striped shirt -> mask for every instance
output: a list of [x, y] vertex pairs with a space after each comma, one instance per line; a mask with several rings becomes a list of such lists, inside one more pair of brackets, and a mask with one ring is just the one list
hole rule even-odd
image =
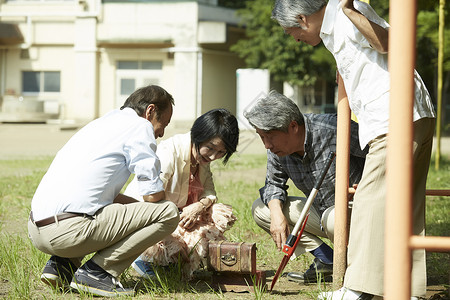
[[[337, 118], [337, 114], [304, 114], [306, 135], [305, 140], [305, 153], [303, 157], [295, 153], [286, 156], [280, 157], [276, 155], [269, 150], [267, 152], [267, 170], [265, 186], [260, 189], [260, 195], [263, 202], [267, 205], [270, 200], [274, 199], [278, 199], [285, 203], [288, 194], [288, 190], [289, 186], [285, 183], [290, 179], [297, 188], [302, 191], [305, 195], [309, 195], [315, 184], [320, 174], [321, 170], [325, 167], [326, 159], [331, 151], [336, 152], [336, 140]], [[349, 179], [350, 187], [360, 181], [368, 148], [361, 150], [358, 137], [358, 124], [352, 121], [351, 126], [350, 149], [350, 160]], [[327, 174], [312, 205], [322, 214], [324, 210], [335, 204], [335, 181], [336, 165], [334, 160]]]

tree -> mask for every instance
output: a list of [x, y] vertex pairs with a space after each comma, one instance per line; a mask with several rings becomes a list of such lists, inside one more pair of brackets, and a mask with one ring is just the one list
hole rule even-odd
[[245, 25], [247, 38], [249, 39], [239, 41], [231, 49], [244, 59], [248, 67], [253, 68], [261, 68], [269, 70], [273, 80], [277, 82], [287, 82], [293, 85], [308, 86], [314, 84], [318, 77], [326, 78], [330, 81], [334, 80], [334, 73], [330, 71], [330, 65], [333, 70], [335, 63], [331, 54], [322, 46], [313, 48], [313, 47], [304, 43], [299, 43], [285, 34], [283, 30], [276, 21], [271, 19], [271, 13], [273, 0], [254, 0], [252, 1], [246, 1], [246, 7], [237, 11]]
[[[437, 82], [437, 64], [438, 42], [438, 4], [430, 10], [424, 10], [419, 12], [418, 17], [417, 40], [417, 68], [429, 89], [433, 99], [437, 98], [436, 92]], [[450, 26], [449, 13], [446, 17], [444, 35], [444, 49], [446, 49], [444, 53], [443, 74], [444, 72], [443, 78], [444, 82], [443, 87], [443, 91], [444, 95], [449, 94], [450, 84], [450, 53], [448, 50], [448, 45], [450, 45]], [[443, 99], [443, 104], [445, 101], [445, 96]]]
[[[307, 86], [313, 84], [319, 76], [332, 83], [334, 79], [335, 61], [331, 54], [325, 49], [323, 45], [312, 47], [303, 43], [298, 43], [293, 39], [285, 35], [281, 27], [271, 17], [273, 0], [250, 0], [245, 2], [245, 7], [239, 10], [238, 13], [242, 19], [248, 39], [240, 41], [230, 49], [244, 59], [249, 68], [264, 68], [269, 70], [274, 80], [280, 82], [287, 82], [293, 85]], [[436, 81], [438, 38], [438, 5], [436, 1], [418, 0], [417, 32], [417, 57], [416, 68], [421, 75], [431, 94], [433, 99], [436, 99]], [[371, 0], [370, 4], [380, 16], [389, 21], [389, 0]], [[450, 52], [447, 51], [444, 58], [445, 72], [444, 95], [450, 88]], [[446, 46], [450, 41], [450, 15], [446, 14]]]
[[246, 7], [245, 6], [245, 1], [241, 0], [219, 0], [218, 3], [218, 5], [223, 7], [237, 9]]
[[[418, 7], [416, 37], [416, 68], [421, 75], [434, 101], [437, 99], [437, 67], [439, 12], [439, 1], [434, 1], [420, 0], [416, 3]], [[372, 0], [370, 3], [380, 16], [389, 21], [389, 0]], [[448, 94], [450, 87], [450, 52], [446, 51], [444, 59], [444, 94]], [[447, 13], [445, 17], [445, 45], [450, 45], [450, 14]]]

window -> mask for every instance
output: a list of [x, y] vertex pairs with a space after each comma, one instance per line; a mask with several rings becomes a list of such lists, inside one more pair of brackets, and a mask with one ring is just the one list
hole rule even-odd
[[162, 70], [162, 61], [118, 61], [117, 64], [117, 69], [122, 70]]
[[163, 62], [156, 60], [137, 60], [133, 61], [129, 60], [121, 60], [116, 62], [116, 93], [115, 106], [118, 107], [122, 106], [124, 102], [128, 97], [131, 94], [138, 88], [152, 84], [159, 85], [162, 80], [163, 72]]
[[60, 93], [60, 71], [22, 71], [22, 93]]
[[121, 86], [120, 87], [120, 95], [128, 96], [128, 95], [132, 94], [135, 90], [136, 83], [136, 79], [132, 78], [122, 78], [120, 81]]

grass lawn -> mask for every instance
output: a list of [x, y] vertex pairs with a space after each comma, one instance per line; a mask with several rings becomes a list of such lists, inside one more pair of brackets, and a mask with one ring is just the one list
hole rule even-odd
[[[0, 298], [15, 299], [63, 299], [92, 298], [91, 296], [68, 292], [64, 293], [50, 289], [39, 280], [42, 269], [49, 256], [35, 249], [27, 238], [27, 221], [30, 208], [30, 202], [35, 190], [51, 161], [52, 157], [37, 157], [32, 159], [20, 160], [0, 160]], [[226, 167], [218, 163], [213, 164], [213, 169], [219, 200], [232, 205], [238, 218], [233, 228], [226, 233], [228, 239], [234, 241], [255, 242], [257, 246], [257, 269], [267, 271], [269, 287], [271, 277], [277, 269], [283, 256], [276, 250], [271, 238], [256, 225], [251, 216], [251, 204], [258, 196], [258, 189], [263, 185], [265, 176], [265, 155], [234, 155]], [[332, 285], [301, 285], [289, 282], [284, 278], [280, 278], [272, 294], [258, 288], [252, 293], [241, 293], [221, 292], [210, 287], [210, 273], [205, 270], [199, 272], [195, 281], [183, 282], [177, 270], [171, 270], [165, 273], [159, 272], [161, 276], [159, 282], [139, 281], [134, 270], [129, 270], [120, 278], [125, 285], [136, 286], [138, 293], [133, 299], [281, 299], [316, 299], [319, 292], [330, 289]], [[442, 236], [450, 236], [450, 203], [446, 197], [427, 197], [427, 235]], [[448, 292], [450, 261], [448, 253], [427, 253], [429, 285], [439, 286], [441, 290], [447, 290], [447, 294], [438, 291], [435, 299], [448, 299]], [[430, 170], [428, 184], [428, 189], [450, 189], [450, 160], [446, 158], [441, 162], [441, 171], [435, 171], [433, 161]], [[287, 265], [285, 271], [305, 271], [312, 261], [312, 255], [306, 254]], [[290, 193], [296, 195], [301, 194], [291, 186]]]

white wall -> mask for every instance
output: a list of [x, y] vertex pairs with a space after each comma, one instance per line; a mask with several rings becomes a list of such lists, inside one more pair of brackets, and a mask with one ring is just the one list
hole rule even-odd
[[[175, 106], [172, 121], [189, 124], [200, 114], [213, 107], [225, 107], [233, 111], [235, 96], [235, 84], [234, 69], [242, 65], [241, 61], [232, 55], [216, 55], [199, 48], [199, 42], [221, 43], [225, 36], [226, 26], [220, 22], [236, 23], [236, 17], [233, 10], [215, 7], [217, 0], [125, 3], [102, 3], [98, 0], [79, 1], [30, 3], [12, 1], [0, 4], [0, 17], [2, 22], [13, 22], [18, 24], [25, 39], [24, 45], [15, 45], [4, 51], [6, 59], [4, 89], [21, 93], [21, 72], [29, 70], [38, 71], [61, 71], [61, 93], [56, 96], [63, 105], [65, 114], [61, 117], [85, 122], [102, 115], [114, 108], [117, 88], [116, 77], [116, 63], [120, 60], [158, 60], [163, 62], [161, 86], [174, 96]], [[207, 30], [202, 32], [202, 39], [198, 38], [199, 20], [205, 20], [218, 28], [222, 28], [220, 40], [214, 40], [215, 31]], [[30, 59], [20, 59], [21, 48], [28, 48]], [[219, 18], [216, 24], [211, 18]]]

